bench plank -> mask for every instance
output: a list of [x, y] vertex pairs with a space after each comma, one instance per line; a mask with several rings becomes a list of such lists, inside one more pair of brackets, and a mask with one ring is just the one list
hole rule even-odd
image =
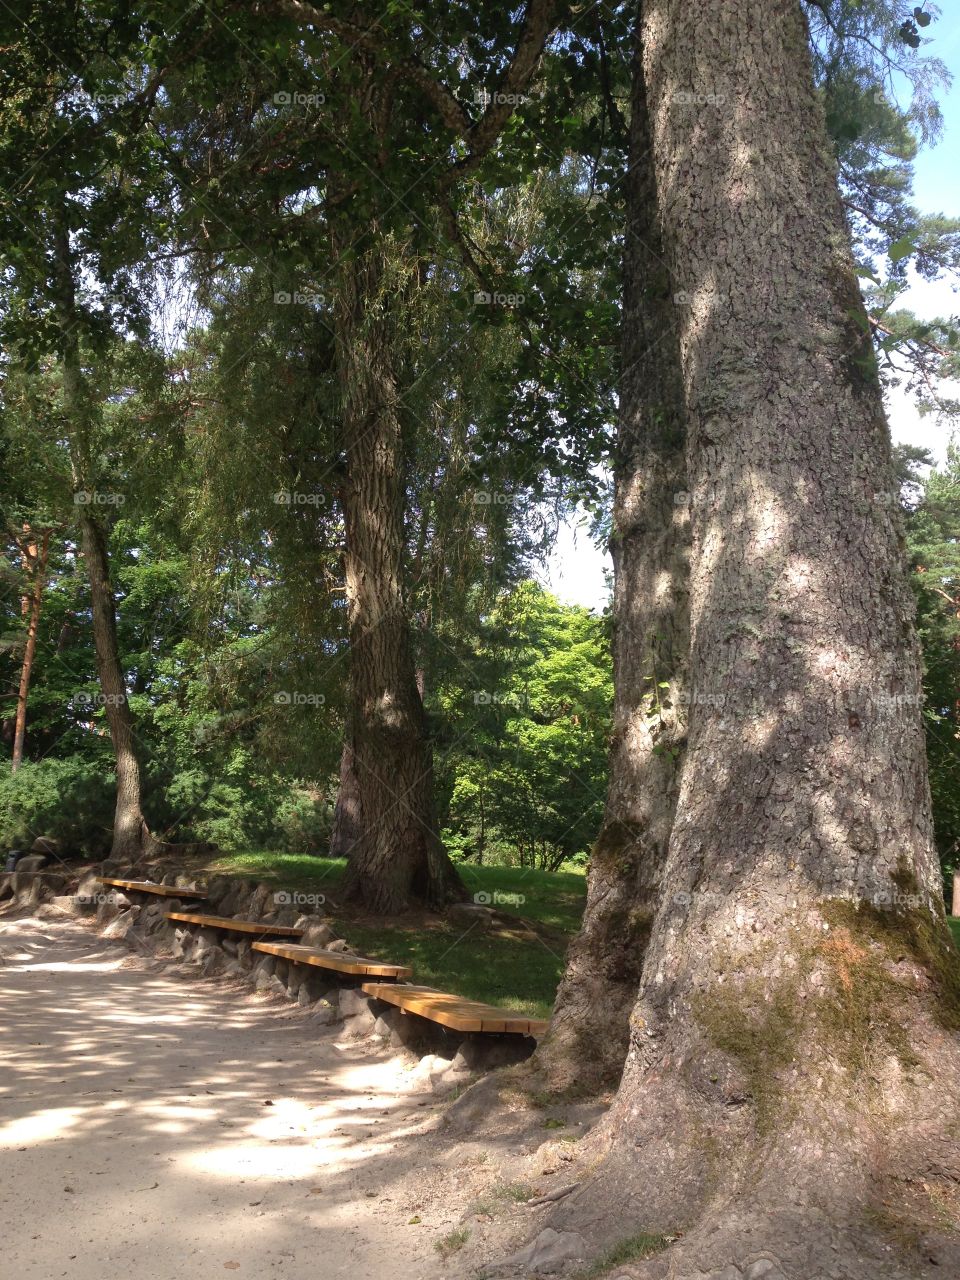
[[207, 895], [202, 891], [158, 884], [150, 882], [104, 877], [97, 877], [97, 882], [104, 885], [165, 897], [189, 898], [199, 900], [205, 900]]
[[362, 984], [362, 990], [367, 994], [453, 1029], [465, 1032], [516, 1033], [532, 1036], [543, 1035], [549, 1024], [547, 1020], [538, 1019], [424, 986], [381, 984], [370, 982]]
[[296, 938], [300, 938], [305, 930], [301, 928], [257, 921], [187, 912], [168, 912], [164, 914], [167, 920], [178, 921], [239, 933]]
[[294, 944], [255, 942], [252, 949], [295, 962], [333, 970], [352, 975], [400, 978], [410, 976], [412, 971], [409, 967], [387, 963], [343, 952], [336, 952]]

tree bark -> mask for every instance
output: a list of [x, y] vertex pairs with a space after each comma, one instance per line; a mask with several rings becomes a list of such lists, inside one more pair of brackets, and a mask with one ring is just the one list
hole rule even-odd
[[[116, 803], [110, 857], [131, 860], [157, 852], [164, 846], [151, 835], [141, 808], [141, 769], [119, 650], [114, 596], [109, 574], [109, 554], [106, 533], [89, 501], [78, 504], [82, 552], [90, 586], [92, 620], [99, 685], [115, 755]], [[61, 336], [61, 365], [64, 411], [68, 424], [74, 491], [89, 496], [96, 490], [89, 457], [89, 409], [80, 358], [79, 329], [69, 235], [64, 221], [56, 230], [53, 255], [58, 319]]]
[[335, 309], [337, 363], [341, 389], [346, 472], [341, 494], [345, 525], [345, 576], [349, 618], [352, 717], [351, 736], [358, 793], [359, 825], [346, 876], [346, 894], [377, 913], [397, 913], [418, 902], [437, 908], [463, 893], [461, 882], [440, 841], [434, 810], [432, 754], [416, 674], [410, 625], [403, 586], [405, 472], [396, 376], [391, 355], [397, 338], [391, 311], [391, 287], [385, 278], [384, 244], [376, 227], [362, 237], [348, 230], [334, 240], [339, 273]]
[[331, 835], [330, 856], [349, 858], [351, 851], [359, 830], [359, 798], [352, 745], [345, 740], [341, 754], [338, 791], [334, 812]]
[[620, 1090], [593, 1143], [598, 1172], [564, 1202], [563, 1225], [602, 1239], [644, 1230], [682, 1233], [657, 1275], [740, 1277], [761, 1256], [770, 1277], [900, 1277], [960, 1271], [957, 1230], [948, 1228], [960, 1175], [955, 1119], [960, 1102], [958, 957], [947, 932], [931, 819], [920, 709], [921, 682], [881, 395], [820, 102], [814, 90], [806, 28], [799, 0], [707, 0], [699, 6], [655, 0], [643, 12], [644, 63], [663, 240], [676, 291], [686, 300], [681, 329], [692, 516], [690, 706], [687, 754], [657, 914], [648, 944]]
[[32, 672], [35, 657], [50, 533], [49, 529], [43, 531], [39, 547], [27, 524], [23, 530], [26, 539], [22, 546], [24, 568], [31, 580], [31, 589], [24, 595], [25, 613], [28, 624], [20, 677], [15, 721], [11, 768], [11, 772], [16, 773], [23, 759], [25, 739], [27, 703]]
[[677, 796], [685, 737], [684, 678], [688, 646], [687, 587], [689, 528], [684, 447], [684, 402], [677, 329], [677, 310], [660, 240], [654, 175], [650, 155], [650, 124], [638, 40], [633, 81], [629, 167], [626, 181], [627, 233], [624, 252], [622, 360], [611, 552], [614, 564], [614, 718], [608, 790], [603, 823], [591, 856], [584, 923], [568, 954], [548, 1037], [539, 1045], [536, 1060], [553, 1088], [593, 1089], [619, 1080], [626, 1054], [629, 1022], [658, 895]]

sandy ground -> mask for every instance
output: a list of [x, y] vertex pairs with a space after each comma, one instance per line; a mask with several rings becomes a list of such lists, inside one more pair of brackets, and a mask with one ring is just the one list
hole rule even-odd
[[433, 1249], [433, 1233], [408, 1222], [422, 1152], [414, 1132], [428, 1125], [436, 1103], [415, 1092], [408, 1065], [388, 1051], [338, 1041], [339, 1030], [321, 1027], [304, 1012], [221, 981], [192, 979], [156, 960], [140, 959], [77, 923], [30, 919], [0, 921], [0, 1218], [5, 1228], [1, 1271], [24, 1280], [182, 1279], [224, 1274], [306, 1280], [349, 1275], [354, 1280], [435, 1280], [445, 1272]]

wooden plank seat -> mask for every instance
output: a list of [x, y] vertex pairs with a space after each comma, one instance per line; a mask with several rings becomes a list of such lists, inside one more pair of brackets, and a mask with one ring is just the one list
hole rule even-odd
[[366, 976], [384, 978], [397, 978], [408, 977], [413, 972], [409, 967], [392, 964], [343, 952], [338, 952], [301, 945], [285, 943], [254, 942], [252, 949], [297, 963], [310, 965], [354, 976]]
[[259, 937], [273, 936], [277, 937], [298, 938], [302, 936], [303, 929], [292, 926], [288, 926], [262, 921], [258, 921], [188, 912], [176, 912], [165, 912], [165, 919], [172, 921], [178, 921], [221, 930], [246, 934], [253, 934]]
[[514, 1033], [536, 1037], [544, 1034], [549, 1024], [547, 1020], [535, 1019], [525, 1015], [423, 986], [385, 984], [370, 982], [362, 984], [362, 992], [460, 1032]]
[[186, 898], [196, 900], [206, 900], [207, 894], [201, 891], [143, 881], [104, 877], [97, 877], [98, 883], [108, 886], [164, 897]]

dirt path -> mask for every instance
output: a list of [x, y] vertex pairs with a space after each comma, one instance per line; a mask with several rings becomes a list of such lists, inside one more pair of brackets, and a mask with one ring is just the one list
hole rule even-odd
[[4, 1225], [4, 1271], [27, 1280], [95, 1280], [126, 1275], [141, 1280], [170, 1280], [226, 1274], [306, 1280], [349, 1275], [352, 1280], [433, 1280], [443, 1273], [427, 1233], [410, 1224], [410, 1184], [417, 1181], [417, 1141], [411, 1136], [432, 1113], [401, 1060], [383, 1051], [337, 1042], [338, 1030], [320, 1027], [306, 1012], [266, 1001], [235, 985], [185, 978], [172, 967], [134, 957], [75, 923], [25, 919], [0, 922], [0, 1217]]

